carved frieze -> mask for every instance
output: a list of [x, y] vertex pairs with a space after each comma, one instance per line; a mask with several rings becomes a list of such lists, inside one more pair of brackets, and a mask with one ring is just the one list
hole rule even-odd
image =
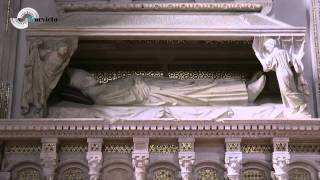
[[129, 154], [131, 154], [133, 150], [133, 146], [126, 144], [106, 144], [105, 146], [104, 144], [103, 150], [104, 152], [113, 153]]
[[87, 145], [83, 144], [62, 144], [59, 146], [60, 152], [64, 152], [79, 153], [83, 153], [88, 151], [88, 149]]
[[241, 147], [241, 151], [244, 153], [271, 153], [273, 152], [273, 148], [272, 145], [268, 144], [242, 144]]
[[312, 144], [295, 143], [291, 144], [290, 142], [289, 147], [289, 152], [292, 153], [320, 153], [320, 145], [318, 144], [314, 144], [310, 143]]
[[149, 147], [149, 152], [152, 153], [177, 153], [179, 151], [179, 147], [177, 145], [171, 144], [150, 144]]
[[260, 12], [262, 9], [262, 5], [257, 3], [141, 3], [119, 4], [114, 4], [107, 2], [94, 2], [90, 3], [74, 2], [67, 3], [59, 3], [62, 10], [62, 12], [66, 12], [89, 11], [185, 11], [208, 12], [219, 12], [223, 11], [240, 12]]
[[14, 145], [6, 145], [5, 148], [5, 152], [8, 153], [37, 153], [41, 152], [41, 145], [37, 144], [16, 144]]

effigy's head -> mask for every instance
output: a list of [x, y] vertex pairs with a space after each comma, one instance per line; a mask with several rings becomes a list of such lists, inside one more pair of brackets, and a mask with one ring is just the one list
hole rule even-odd
[[264, 42], [264, 47], [265, 47], [267, 51], [272, 52], [276, 45], [276, 41], [273, 39], [268, 39], [268, 40]]
[[86, 71], [79, 69], [69, 69], [68, 73], [70, 78], [70, 85], [79, 89], [82, 90], [86, 89], [86, 88], [94, 86], [98, 84], [98, 82], [91, 74]]

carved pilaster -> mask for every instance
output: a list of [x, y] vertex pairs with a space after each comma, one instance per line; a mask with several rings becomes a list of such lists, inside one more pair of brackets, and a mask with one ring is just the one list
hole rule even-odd
[[145, 180], [146, 176], [146, 168], [148, 167], [149, 161], [149, 153], [148, 149], [149, 143], [149, 138], [133, 138], [134, 144], [134, 149], [132, 155], [132, 162], [134, 169], [135, 180]]
[[192, 171], [193, 165], [195, 161], [194, 142], [195, 141], [194, 138], [179, 138], [179, 163], [181, 171], [181, 176], [183, 180], [191, 180], [193, 179], [192, 175]]
[[241, 178], [242, 160], [241, 144], [241, 139], [239, 138], [226, 138], [225, 141], [226, 148], [225, 157], [225, 166], [227, 170], [227, 177], [231, 180], [240, 180]]
[[86, 158], [88, 162], [89, 170], [89, 174], [90, 180], [98, 180], [100, 177], [100, 173], [102, 166], [103, 158], [102, 153], [102, 149], [103, 139], [99, 138], [89, 138], [87, 139], [88, 145], [88, 151], [86, 155]]
[[40, 158], [41, 162], [40, 163], [42, 168], [42, 172], [45, 180], [51, 180], [55, 179], [55, 171], [57, 163], [57, 145], [58, 139], [56, 138], [43, 138], [42, 140], [41, 138], [42, 145], [42, 149], [40, 154]]
[[287, 138], [274, 138], [273, 141], [274, 150], [272, 158], [274, 171], [273, 175], [275, 180], [288, 180], [288, 166], [290, 162], [290, 154], [288, 150], [288, 145], [289, 139]]

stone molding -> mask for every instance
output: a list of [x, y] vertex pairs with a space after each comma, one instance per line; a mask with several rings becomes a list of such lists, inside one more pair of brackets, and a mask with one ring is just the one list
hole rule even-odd
[[267, 138], [280, 137], [302, 137], [311, 137], [320, 136], [320, 122], [318, 119], [302, 120], [253, 120], [226, 120], [222, 122], [208, 121], [164, 121], [124, 121], [111, 123], [102, 119], [18, 119], [0, 120], [0, 138], [11, 137], [16, 137], [14, 138], [24, 137], [28, 138], [33, 137], [53, 137], [57, 138], [62, 137], [81, 137], [85, 138], [90, 137], [100, 138], [109, 137], [132, 137], [136, 136], [147, 137], [157, 137], [161, 136], [172, 137], [247, 137], [263, 137]]

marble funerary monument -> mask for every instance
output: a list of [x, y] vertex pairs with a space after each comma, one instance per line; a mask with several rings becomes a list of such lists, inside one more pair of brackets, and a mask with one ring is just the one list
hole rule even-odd
[[[317, 64], [319, 56], [318, 35], [319, 2], [312, 1], [308, 25], [304, 26], [291, 25], [274, 17], [277, 1], [268, 0], [194, 1], [161, 1], [139, 0], [113, 1], [55, 0], [59, 21], [33, 24], [24, 32], [13, 29], [7, 23], [4, 31], [11, 35], [5, 38], [5, 33], [1, 34], [5, 42], [17, 40], [17, 33], [26, 37], [26, 55], [23, 59], [23, 64], [13, 64], [17, 73], [14, 78], [2, 78], [0, 113], [1, 162], [0, 179], [7, 180], [90, 180], [179, 180], [271, 180], [320, 180], [320, 122], [318, 118]], [[1, 62], [5, 64], [2, 57], [12, 58], [10, 52], [0, 54]], [[11, 9], [11, 1], [7, 1], [8, 13]], [[2, 42], [0, 48], [6, 49], [6, 45]], [[12, 5], [18, 10], [19, 2]], [[4, 66], [1, 72], [7, 71]]]

